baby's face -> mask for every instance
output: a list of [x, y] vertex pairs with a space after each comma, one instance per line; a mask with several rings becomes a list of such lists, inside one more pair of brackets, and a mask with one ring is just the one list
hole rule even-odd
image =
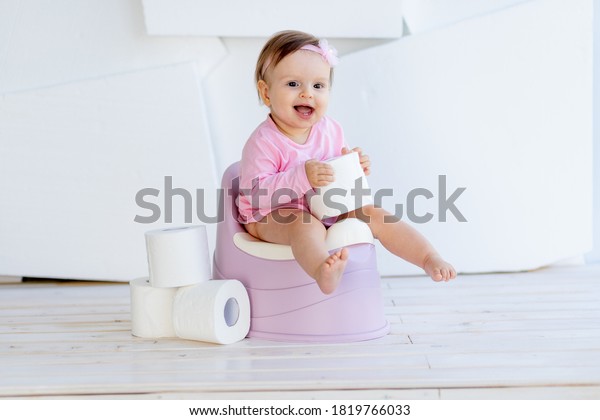
[[281, 131], [293, 140], [302, 142], [306, 140], [311, 128], [326, 112], [329, 100], [330, 86], [330, 66], [319, 54], [311, 51], [299, 50], [287, 56], [272, 69], [268, 70], [266, 77], [266, 84], [259, 84], [259, 89], [264, 102], [270, 108], [272, 117]]

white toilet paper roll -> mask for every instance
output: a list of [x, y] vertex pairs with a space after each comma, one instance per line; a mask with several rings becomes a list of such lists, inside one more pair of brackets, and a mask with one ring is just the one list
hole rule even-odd
[[309, 198], [309, 204], [311, 213], [320, 219], [324, 219], [337, 216], [373, 203], [371, 195], [364, 192], [353, 195], [352, 190], [356, 188], [358, 179], [358, 187], [363, 190], [369, 189], [366, 177], [360, 163], [358, 152], [353, 152], [348, 154], [331, 159], [326, 162], [334, 168], [335, 181], [324, 187], [321, 187], [316, 190], [316, 194]]
[[250, 326], [250, 305], [247, 292], [242, 283], [236, 280], [210, 280], [210, 281], [192, 286], [180, 288], [175, 295], [173, 307], [173, 323], [176, 335], [181, 338], [223, 344], [229, 344], [243, 339], [248, 333]]
[[176, 336], [172, 320], [172, 315], [173, 301], [177, 289], [173, 288], [157, 288], [150, 285], [148, 278], [139, 278], [130, 282], [131, 316], [132, 334], [138, 337], [149, 338], [172, 337]]
[[211, 276], [211, 268], [206, 228], [205, 226], [190, 226], [186, 227], [155, 230], [145, 233], [150, 279], [151, 285], [155, 287], [177, 287], [190, 285], [209, 280]]

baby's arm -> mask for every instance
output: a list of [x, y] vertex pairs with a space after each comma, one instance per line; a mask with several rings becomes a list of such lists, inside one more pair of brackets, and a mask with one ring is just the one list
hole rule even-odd
[[243, 194], [249, 197], [253, 208], [258, 208], [266, 210], [267, 214], [275, 207], [303, 197], [306, 192], [312, 188], [305, 172], [304, 164], [300, 164], [285, 171], [278, 172], [276, 167], [270, 168], [264, 167], [260, 168], [253, 163], [244, 168], [246, 173], [242, 175], [240, 187]]
[[345, 146], [342, 150], [342, 155], [343, 155], [354, 152], [358, 152], [361, 165], [365, 174], [366, 175], [370, 175], [371, 171], [370, 170], [371, 163], [368, 155], [363, 154], [362, 149], [358, 147], [356, 147], [351, 150], [346, 147]]
[[275, 208], [293, 201], [301, 199], [305, 194], [313, 188], [326, 185], [333, 180], [333, 171], [330, 165], [323, 162], [312, 160], [305, 162], [300, 162], [294, 166], [289, 167], [284, 171], [280, 171], [283, 165], [281, 152], [267, 138], [266, 141], [249, 141], [243, 150], [240, 171], [240, 179], [241, 207], [248, 209], [258, 210], [264, 215], [269, 213]]

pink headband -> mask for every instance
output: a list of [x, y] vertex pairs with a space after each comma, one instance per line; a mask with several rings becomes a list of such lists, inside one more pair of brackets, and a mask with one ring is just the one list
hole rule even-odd
[[[327, 39], [320, 39], [317, 46], [310, 44], [305, 45], [299, 49], [302, 50], [306, 50], [310, 51], [315, 52], [321, 55], [324, 60], [328, 63], [330, 67], [334, 67], [338, 64], [339, 60], [337, 54], [337, 50], [329, 45]], [[265, 63], [263, 67], [262, 71], [263, 77], [265, 72], [271, 63], [270, 57]]]
[[338, 64], [339, 60], [337, 56], [337, 50], [334, 48], [329, 46], [327, 39], [320, 39], [317, 47], [311, 44], [304, 45], [300, 50], [306, 50], [315, 52], [321, 55], [325, 61], [327, 61], [330, 67], [334, 67]]

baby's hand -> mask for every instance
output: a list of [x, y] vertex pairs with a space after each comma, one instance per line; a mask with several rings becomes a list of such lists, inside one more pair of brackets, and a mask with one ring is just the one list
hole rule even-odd
[[361, 148], [357, 147], [356, 147], [351, 150], [347, 149], [349, 148], [344, 147], [342, 150], [342, 155], [343, 155], [354, 152], [358, 152], [359, 156], [360, 163], [365, 175], [370, 175], [371, 171], [370, 170], [371, 163], [368, 155], [364, 155]]
[[329, 164], [312, 159], [305, 162], [305, 169], [308, 180], [311, 186], [314, 188], [322, 187], [327, 185], [334, 181], [334, 172], [332, 167]]

